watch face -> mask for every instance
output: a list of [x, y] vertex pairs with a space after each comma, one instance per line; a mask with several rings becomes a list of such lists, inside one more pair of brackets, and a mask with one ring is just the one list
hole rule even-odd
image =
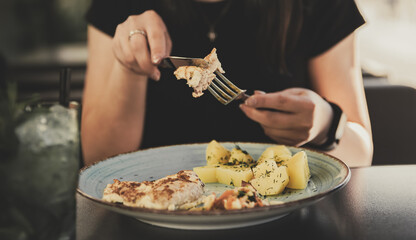
[[345, 127], [347, 123], [347, 117], [345, 113], [342, 113], [336, 130], [335, 135], [335, 140], [338, 141], [339, 141], [343, 134], [345, 129]]

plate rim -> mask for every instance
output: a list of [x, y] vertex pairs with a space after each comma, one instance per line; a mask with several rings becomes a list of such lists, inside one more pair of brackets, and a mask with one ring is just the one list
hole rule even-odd
[[[249, 213], [254, 213], [282, 209], [290, 209], [298, 205], [302, 205], [307, 206], [342, 188], [348, 183], [351, 178], [351, 169], [347, 164], [338, 158], [331, 155], [330, 154], [305, 147], [298, 147], [281, 144], [256, 142], [230, 141], [220, 142], [220, 144], [241, 144], [264, 145], [283, 145], [289, 148], [293, 148], [301, 150], [305, 150], [326, 156], [339, 163], [346, 172], [347, 173], [339, 183], [334, 187], [318, 194], [301, 199], [296, 200], [279, 204], [272, 204], [268, 206], [241, 209], [221, 210], [200, 211], [178, 210], [156, 209], [126, 206], [122, 204], [107, 202], [101, 199], [96, 198], [84, 192], [80, 189], [78, 183], [76, 191], [83, 197], [101, 205], [105, 205], [108, 209], [119, 208], [124, 211], [128, 210], [130, 212], [135, 213], [152, 214], [174, 216], [207, 216], [230, 215]], [[116, 155], [90, 165], [82, 167], [79, 172], [79, 177], [86, 170], [106, 161], [110, 161], [121, 156], [134, 154], [140, 152], [151, 151], [161, 149], [184, 146], [193, 146], [206, 145], [210, 142], [202, 142], [200, 143], [180, 144], [160, 146], [133, 151]]]

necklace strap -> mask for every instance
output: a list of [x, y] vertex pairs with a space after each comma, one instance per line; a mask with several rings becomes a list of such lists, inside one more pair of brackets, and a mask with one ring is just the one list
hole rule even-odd
[[[215, 41], [217, 37], [216, 28], [217, 24], [221, 22], [221, 21], [228, 12], [232, 4], [232, 0], [225, 0], [226, 2], [218, 16], [213, 20], [215, 21], [210, 21], [205, 11], [202, 10], [201, 4], [197, 4], [199, 12], [202, 17], [202, 19], [204, 22], [208, 27], [208, 32], [207, 36], [211, 42], [215, 42]], [[210, 3], [208, 4], [213, 4], [211, 3]]]

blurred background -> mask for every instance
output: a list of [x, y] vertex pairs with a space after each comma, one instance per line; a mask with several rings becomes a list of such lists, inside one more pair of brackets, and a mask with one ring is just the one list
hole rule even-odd
[[42, 100], [54, 100], [58, 99], [59, 79], [59, 70], [64, 67], [70, 67], [72, 70], [71, 99], [81, 101], [85, 64], [87, 58], [86, 41], [86, 27], [85, 14], [92, 0], [0, 0], [0, 54], [7, 65], [7, 77], [18, 83], [19, 93], [19, 98], [26, 98], [35, 93], [39, 93]]
[[[9, 68], [9, 75], [19, 82], [20, 96], [24, 97], [34, 91], [41, 92], [43, 98], [49, 99], [56, 97], [50, 88], [54, 86], [56, 82], [57, 71], [64, 66], [73, 69], [73, 98], [80, 99], [82, 92], [83, 72], [87, 56], [86, 43], [86, 23], [84, 17], [91, 0], [0, 0], [0, 53], [7, 61]], [[416, 0], [355, 0], [368, 23], [359, 30], [359, 48], [363, 71], [365, 76], [382, 78], [382, 80], [395, 84], [401, 84], [416, 87]]]
[[361, 64], [364, 71], [373, 75], [388, 78], [389, 82], [416, 87], [416, 0], [356, 0], [359, 7], [367, 22], [367, 24], [360, 29], [358, 37], [359, 41], [359, 49], [361, 60]]
[[[416, 131], [415, 127], [416, 117], [416, 0], [355, 0], [367, 23], [358, 30], [359, 51], [364, 78], [364, 82], [373, 130], [375, 146], [375, 158], [380, 163], [399, 157], [404, 159], [416, 143]], [[0, 0], [0, 55], [7, 64], [7, 77], [18, 83], [19, 97], [24, 99], [34, 93], [39, 93], [43, 100], [58, 100], [59, 78], [59, 71], [64, 67], [72, 68], [71, 100], [81, 101], [87, 53], [86, 46], [86, 28], [85, 15], [91, 0]]]

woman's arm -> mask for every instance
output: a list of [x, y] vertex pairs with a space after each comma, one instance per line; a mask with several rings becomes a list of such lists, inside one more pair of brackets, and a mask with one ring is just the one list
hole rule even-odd
[[120, 153], [134, 150], [138, 148], [140, 143], [144, 117], [144, 104], [146, 93], [147, 77], [134, 74], [125, 69], [115, 58], [112, 49], [112, 39], [107, 35], [93, 27], [89, 25], [88, 30], [88, 58], [83, 99], [82, 124], [81, 129], [82, 145], [85, 164], [89, 165], [95, 162]]
[[310, 61], [309, 66], [313, 87], [315, 91], [328, 100], [338, 104], [346, 114], [348, 118], [348, 122], [343, 136], [338, 147], [333, 150], [329, 151], [329, 153], [349, 163], [350, 166], [366, 166], [371, 165], [373, 152], [373, 145], [372, 140], [371, 127], [364, 90], [361, 70], [356, 51], [356, 44], [355, 33], [353, 33], [328, 51]]
[[[348, 117], [348, 124], [337, 148], [328, 152], [346, 162], [351, 166], [367, 166], [371, 164], [373, 150], [370, 124], [363, 86], [360, 68], [357, 60], [354, 43], [356, 37], [352, 34], [324, 53], [312, 59], [309, 63], [312, 85], [315, 92], [305, 89], [295, 88], [273, 93], [267, 93], [258, 92], [240, 106], [247, 116], [261, 125], [269, 137], [279, 143], [299, 146], [308, 143], [319, 144], [324, 142], [333, 116], [331, 107], [322, 97], [339, 105]], [[259, 108], [267, 108], [279, 110], [278, 112], [263, 110]]]
[[[81, 133], [84, 160], [87, 165], [121, 153], [137, 150], [141, 143], [144, 122], [146, 91], [148, 75], [157, 80], [161, 75], [156, 66], [164, 56], [169, 55], [171, 43], [165, 27], [159, 16], [152, 11], [148, 11], [141, 15], [129, 17], [126, 21], [118, 26], [114, 38], [110, 37], [92, 26], [88, 26], [88, 55], [87, 68], [83, 98], [83, 105]], [[137, 34], [129, 40], [129, 32], [136, 29], [146, 30], [147, 36]]]

